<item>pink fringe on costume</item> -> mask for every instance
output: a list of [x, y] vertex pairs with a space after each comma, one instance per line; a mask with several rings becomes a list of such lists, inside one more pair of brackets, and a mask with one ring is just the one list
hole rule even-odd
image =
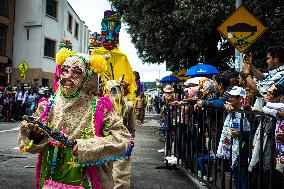
[[48, 108], [49, 104], [48, 102], [45, 106], [44, 111], [41, 115], [39, 119], [44, 123], [46, 122], [46, 118], [48, 113]]
[[53, 88], [55, 93], [57, 90], [59, 85], [58, 82], [58, 78], [60, 77], [61, 71], [61, 65], [56, 65], [56, 69], [54, 75], [54, 87]]
[[113, 106], [111, 101], [109, 97], [107, 96], [105, 97], [103, 97], [99, 98], [96, 108], [95, 117], [95, 124], [94, 122], [95, 128], [95, 132], [97, 136], [101, 137], [102, 126], [104, 121], [104, 110], [106, 109], [109, 114], [113, 109]]
[[42, 153], [39, 153], [38, 157], [38, 161], [36, 165], [36, 189], [39, 189], [40, 187], [40, 173], [42, 161]]
[[44, 97], [43, 97], [39, 99], [38, 104], [39, 104], [44, 101], [48, 101], [48, 98]]
[[[40, 187], [40, 174], [42, 162], [42, 153], [41, 151], [38, 155], [38, 160], [36, 166], [36, 189], [39, 189]], [[40, 120], [44, 120], [42, 119], [46, 116], [48, 109], [48, 102], [45, 106], [44, 112], [41, 114], [40, 119]], [[44, 101], [48, 101], [48, 98], [44, 97], [43, 97], [39, 99], [38, 104], [39, 104]]]
[[[105, 110], [109, 113], [113, 110], [113, 106], [111, 101], [109, 97], [102, 97], [98, 99], [98, 102], [96, 108], [94, 124], [95, 124], [95, 130], [96, 136], [101, 137], [102, 126], [104, 121], [104, 110], [107, 109]], [[88, 167], [87, 168], [87, 172], [91, 180], [93, 187], [97, 189], [103, 189], [103, 188], [100, 182], [99, 177], [97, 174], [97, 167], [95, 166], [90, 166]]]
[[[94, 122], [95, 126], [95, 130], [96, 136], [101, 137], [102, 126], [105, 119], [104, 116], [105, 110], [109, 113], [113, 110], [113, 106], [111, 101], [109, 97], [102, 97], [98, 99], [98, 102], [96, 107], [96, 111], [94, 116], [95, 118]], [[103, 189], [97, 173], [97, 167], [95, 166], [88, 166], [87, 169], [87, 174], [88, 174], [91, 181], [92, 185], [95, 189]], [[36, 189], [39, 189], [40, 183], [39, 178], [40, 180], [40, 171], [42, 160], [42, 153], [40, 153], [38, 158], [38, 162], [36, 166]], [[46, 121], [46, 116], [48, 112], [48, 103], [47, 103], [44, 109], [44, 111], [40, 117], [40, 120], [45, 121]]]
[[97, 174], [97, 167], [95, 166], [88, 166], [87, 169], [87, 173], [89, 176], [91, 180], [92, 186], [96, 189], [103, 189], [103, 188], [100, 182], [99, 178]]

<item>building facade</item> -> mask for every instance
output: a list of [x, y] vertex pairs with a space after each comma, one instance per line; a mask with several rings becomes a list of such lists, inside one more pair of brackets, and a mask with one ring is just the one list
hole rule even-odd
[[[13, 0], [0, 0], [0, 85], [5, 85], [9, 82], [8, 79], [8, 74], [6, 73], [6, 69], [12, 66], [13, 50], [13, 37], [14, 17], [14, 5], [15, 1]], [[9, 79], [10, 81], [10, 76]]]
[[53, 86], [53, 78], [56, 65], [55, 62], [55, 53], [59, 50], [60, 41], [70, 41], [72, 45], [72, 49], [79, 52], [88, 53], [88, 47], [90, 32], [88, 28], [76, 13], [67, 0], [16, 0], [15, 5], [14, 41], [13, 50], [13, 70], [11, 79], [13, 85], [21, 82], [37, 86]]

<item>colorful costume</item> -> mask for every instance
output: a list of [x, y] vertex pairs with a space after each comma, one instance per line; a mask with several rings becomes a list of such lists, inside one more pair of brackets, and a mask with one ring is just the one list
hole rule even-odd
[[121, 22], [119, 19], [119, 15], [115, 12], [110, 10], [104, 11], [104, 17], [101, 23], [102, 28], [101, 31], [101, 42], [103, 46], [97, 49], [93, 50], [92, 54], [102, 55], [106, 54], [110, 54], [112, 56], [108, 60], [107, 66], [107, 70], [109, 77], [113, 80], [119, 81], [122, 74], [126, 75], [124, 81], [130, 84], [129, 88], [130, 92], [128, 96], [134, 103], [135, 101], [134, 91], [136, 90], [136, 85], [133, 73], [130, 64], [126, 55], [117, 48], [119, 41], [119, 34], [121, 27]]
[[101, 34], [96, 33], [98, 32], [93, 32], [95, 33], [91, 34], [89, 41], [90, 42], [89, 49], [89, 53], [90, 55], [93, 50], [98, 48], [102, 46], [101, 39]]
[[[128, 84], [122, 81], [118, 82], [114, 80], [110, 80], [112, 81], [108, 81], [108, 84], [110, 93], [110, 97], [114, 105], [115, 111], [116, 109], [117, 114], [123, 118], [123, 123], [126, 127], [133, 137], [135, 137], [135, 121], [134, 106], [132, 101], [123, 97], [128, 94], [127, 93], [128, 89], [127, 88]], [[131, 157], [120, 160], [114, 161], [113, 163], [112, 176], [113, 174], [114, 184], [115, 184], [114, 189], [130, 189], [131, 166]]]
[[122, 120], [115, 112], [109, 97], [97, 97], [98, 85], [98, 74], [102, 74], [106, 69], [106, 62], [103, 56], [98, 55], [93, 57], [83, 54], [77, 54], [66, 49], [61, 49], [56, 57], [56, 63], [61, 66], [60, 73], [60, 85], [55, 95], [48, 100], [41, 103], [33, 116], [53, 130], [59, 132], [68, 139], [76, 141], [77, 145], [72, 149], [67, 147], [53, 138], [46, 135], [41, 137], [35, 134], [33, 129], [38, 126], [31, 125], [25, 121], [21, 122], [18, 142], [21, 152], [26, 151], [30, 153], [39, 153], [38, 163], [36, 167], [36, 188], [52, 189], [57, 188], [78, 188], [113, 189], [113, 180], [110, 167], [113, 160], [120, 159], [130, 156], [133, 144], [129, 133], [123, 125]]
[[135, 71], [134, 72], [135, 80], [137, 87], [137, 89], [135, 91], [136, 98], [135, 107], [136, 119], [142, 123], [143, 123], [145, 117], [145, 113], [146, 105], [147, 105], [146, 98], [144, 94], [144, 87], [142, 83], [140, 81], [140, 76], [139, 72]]

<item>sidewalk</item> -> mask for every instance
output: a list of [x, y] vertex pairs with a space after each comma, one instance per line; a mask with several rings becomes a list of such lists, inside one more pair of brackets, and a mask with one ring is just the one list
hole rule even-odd
[[132, 168], [131, 189], [194, 189], [199, 188], [180, 170], [156, 169], [156, 167], [162, 167], [164, 164], [164, 153], [158, 153], [157, 150], [163, 148], [164, 144], [158, 140], [160, 136], [156, 132], [159, 125], [159, 115], [146, 115], [145, 123], [140, 126], [137, 126], [136, 131], [136, 136], [135, 143], [134, 152], [132, 156]]

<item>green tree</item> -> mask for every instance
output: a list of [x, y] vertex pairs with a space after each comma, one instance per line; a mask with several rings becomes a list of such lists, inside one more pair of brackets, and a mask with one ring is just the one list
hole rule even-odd
[[[222, 70], [228, 69], [233, 58], [234, 54], [234, 47], [218, 33], [217, 28], [235, 9], [235, 0], [231, 0], [227, 1], [223, 0], [160, 0], [109, 0], [113, 5], [122, 15], [123, 20], [128, 24], [128, 31], [141, 59], [147, 63], [159, 63], [166, 62], [168, 67], [172, 70], [178, 70], [182, 68], [188, 68], [198, 62], [206, 62], [211, 64]], [[284, 0], [248, 0], [243, 2], [243, 5], [263, 23], [267, 28], [265, 34], [248, 50], [253, 53], [258, 66], [265, 67], [265, 52], [268, 46], [273, 45], [284, 45], [284, 38], [283, 34], [284, 30], [284, 13]]]

